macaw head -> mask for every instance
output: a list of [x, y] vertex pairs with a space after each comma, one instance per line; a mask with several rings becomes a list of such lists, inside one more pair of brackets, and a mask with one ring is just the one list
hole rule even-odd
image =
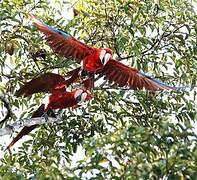
[[81, 103], [88, 100], [91, 100], [93, 97], [90, 92], [90, 91], [83, 89], [77, 89], [74, 94], [74, 98], [76, 99], [77, 103]]
[[101, 48], [100, 51], [101, 49], [100, 53], [99, 58], [101, 62], [103, 65], [104, 67], [108, 61], [112, 58], [112, 50], [108, 48]]

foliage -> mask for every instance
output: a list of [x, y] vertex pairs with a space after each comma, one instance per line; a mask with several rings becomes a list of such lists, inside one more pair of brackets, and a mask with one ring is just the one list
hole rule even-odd
[[[94, 100], [77, 110], [56, 111], [57, 114], [62, 114], [62, 122], [58, 124], [46, 125], [41, 127], [31, 134], [33, 138], [23, 143], [16, 151], [12, 150], [12, 156], [6, 151], [0, 163], [0, 174], [3, 179], [79, 179], [83, 178], [102, 179], [157, 179], [161, 178], [174, 179], [196, 179], [197, 156], [196, 133], [194, 127], [196, 120], [196, 93], [195, 89], [174, 92], [157, 92], [135, 91], [115, 88], [109, 85], [102, 88], [96, 87], [94, 91]], [[28, 14], [33, 13], [49, 24], [65, 30], [79, 39], [91, 45], [99, 47], [108, 47], [113, 50], [116, 58], [142, 71], [153, 75], [160, 80], [172, 85], [196, 87], [197, 71], [197, 46], [196, 38], [197, 34], [196, 15], [190, 1], [184, 0], [165, 0], [155, 1], [147, 0], [143, 1], [135, 0], [114, 0], [104, 1], [85, 0], [72, 3], [58, 0], [49, 2], [45, 0], [36, 1], [28, 0], [13, 1], [4, 0], [0, 5], [0, 41], [0, 57], [1, 77], [0, 92], [8, 99], [12, 112], [9, 118], [8, 124], [22, 118], [30, 116], [43, 100], [44, 94], [35, 95], [29, 98], [16, 98], [14, 95], [17, 89], [25, 82], [42, 73], [55, 70], [63, 75], [77, 65], [56, 55], [46, 44], [38, 31], [29, 23]], [[75, 8], [75, 17], [69, 21], [60, 14], [65, 11], [65, 7], [70, 9]], [[72, 155], [77, 151], [80, 160], [77, 164], [73, 164]], [[46, 57], [34, 57], [43, 49], [47, 50]], [[5, 115], [4, 103], [0, 103], [2, 110], [1, 115]], [[85, 152], [84, 158], [78, 150], [81, 146]]]

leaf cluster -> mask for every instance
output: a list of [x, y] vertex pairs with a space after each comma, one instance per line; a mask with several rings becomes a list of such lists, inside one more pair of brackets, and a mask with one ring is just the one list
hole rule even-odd
[[[40, 94], [27, 98], [17, 98], [13, 95], [20, 86], [34, 77], [42, 73], [56, 70], [62, 75], [77, 65], [70, 61], [58, 56], [48, 47], [38, 31], [30, 23], [28, 17], [29, 12], [35, 14], [48, 24], [64, 30], [87, 44], [97, 47], [108, 47], [112, 49], [117, 59], [144, 72], [151, 74], [169, 84], [177, 86], [188, 86], [192, 88], [188, 91], [168, 92], [151, 92], [126, 90], [108, 86], [94, 88], [94, 100], [80, 108], [74, 110], [68, 109], [55, 112], [62, 115], [62, 122], [57, 124], [45, 125], [34, 131], [28, 141], [24, 142], [16, 151], [13, 150], [12, 155], [5, 153], [0, 162], [0, 176], [5, 179], [91, 179], [181, 179], [196, 179], [197, 156], [196, 133], [195, 126], [197, 117], [196, 92], [197, 67], [197, 44], [196, 39], [197, 35], [196, 16], [192, 3], [185, 0], [165, 0], [155, 1], [147, 0], [143, 1], [135, 0], [87, 0], [79, 1], [73, 4], [67, 1], [56, 1], [52, 4], [44, 0], [39, 1], [15, 0], [10, 1], [5, 0], [0, 3], [0, 69], [1, 76], [0, 91], [7, 99], [12, 112], [8, 118], [7, 124], [20, 118], [29, 117], [34, 110], [42, 103], [44, 95]], [[65, 7], [70, 10], [74, 7], [78, 11], [70, 22], [62, 17], [61, 11], [65, 11]], [[0, 102], [2, 118], [5, 116], [4, 102]], [[79, 162], [73, 163], [73, 155], [78, 156]], [[45, 56], [38, 56], [43, 49], [47, 52]]]

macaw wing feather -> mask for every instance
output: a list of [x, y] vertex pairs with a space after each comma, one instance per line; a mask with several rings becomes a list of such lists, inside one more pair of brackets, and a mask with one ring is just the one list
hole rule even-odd
[[35, 93], [42, 92], [49, 93], [53, 93], [56, 91], [61, 92], [65, 92], [66, 90], [65, 86], [66, 82], [64, 78], [60, 75], [52, 73], [46, 73], [37, 77], [26, 83], [16, 92], [16, 96], [29, 96]]
[[157, 80], [156, 80], [149, 76], [145, 74], [138, 71], [137, 69], [130, 67], [127, 66], [118, 61], [114, 60], [111, 59], [104, 67], [103, 69], [97, 72], [100, 76], [104, 76], [105, 79], [109, 80], [109, 82], [113, 82], [121, 87], [126, 86], [132, 89], [137, 90], [143, 89], [155, 91], [160, 90], [176, 90], [176, 87], [173, 87], [166, 85], [163, 83]]
[[36, 18], [35, 16], [31, 15], [32, 21], [33, 19], [34, 24], [39, 30], [45, 34], [46, 38], [47, 41], [49, 45], [54, 51], [62, 56], [67, 57], [65, 58], [70, 58], [74, 59], [77, 63], [80, 63], [82, 59], [86, 56], [91, 55], [94, 50], [95, 49], [81, 42], [73, 37], [67, 33], [61, 30], [56, 29], [47, 25]]
[[77, 68], [66, 73], [66, 77], [70, 77], [67, 79], [66, 80], [66, 85], [68, 86], [72, 84], [78, 80], [79, 78], [79, 73], [81, 68], [79, 68], [81, 67]]

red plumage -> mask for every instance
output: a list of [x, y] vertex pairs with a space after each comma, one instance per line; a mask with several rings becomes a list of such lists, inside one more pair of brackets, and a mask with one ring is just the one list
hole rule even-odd
[[137, 90], [141, 89], [145, 89], [153, 91], [159, 90], [170, 89], [174, 90], [177, 88], [169, 86], [168, 86], [158, 81], [157, 81], [150, 77], [144, 74], [140, 73], [137, 69], [129, 67], [115, 60], [110, 59], [106, 65], [105, 64], [104, 68], [97, 72], [100, 76], [104, 76], [105, 78], [111, 82], [113, 82], [121, 87], [126, 86], [132, 89]]
[[[111, 82], [113, 82], [121, 87], [126, 86], [132, 89], [145, 89], [154, 91], [159, 90], [170, 89], [175, 90], [176, 88], [164, 84], [152, 78], [151, 77], [140, 72], [137, 69], [129, 67], [117, 61], [112, 59], [112, 50], [108, 48], [95, 48], [87, 45], [79, 41], [67, 33], [49, 26], [45, 24], [38, 20], [35, 16], [31, 16], [35, 26], [42, 32], [45, 34], [47, 42], [52, 49], [57, 53], [67, 58], [72, 58], [78, 63], [84, 62], [82, 68], [88, 72], [94, 73], [98, 74]], [[74, 73], [74, 77], [71, 75], [70, 83], [74, 82], [79, 76]]]
[[45, 24], [38, 20], [35, 16], [31, 15], [32, 21], [33, 19], [34, 24], [39, 30], [45, 34], [47, 42], [52, 48], [55, 52], [67, 58], [71, 58], [75, 60], [76, 62], [80, 63], [83, 58], [91, 54], [93, 54], [92, 53], [94, 49], [91, 47], [77, 40], [73, 37], [65, 32], [61, 30], [58, 30]]
[[[11, 149], [9, 148], [11, 147], [20, 139], [24, 136], [31, 132], [31, 131], [37, 127], [39, 126], [37, 125], [33, 125], [31, 126], [27, 126], [23, 127], [23, 128], [11, 142], [7, 147], [7, 149]], [[31, 117], [33, 118], [37, 117], [41, 117], [44, 113], [44, 104], [42, 104], [32, 115]]]
[[[48, 111], [50, 109], [62, 109], [70, 107], [75, 107], [80, 103], [76, 97], [74, 96], [77, 94], [75, 94], [79, 89], [75, 90], [71, 91], [73, 92], [67, 92], [56, 94], [54, 94], [50, 95], [49, 100], [49, 102], [45, 110], [46, 111]], [[88, 91], [80, 89], [82, 92], [87, 94], [87, 96], [84, 100], [84, 101], [89, 100], [93, 97], [91, 95]]]
[[65, 78], [63, 76], [53, 73], [46, 73], [34, 78], [30, 81], [26, 83], [16, 92], [16, 96], [29, 96], [35, 93], [42, 92], [46, 93], [65, 92], [66, 90], [65, 86], [66, 84]]

